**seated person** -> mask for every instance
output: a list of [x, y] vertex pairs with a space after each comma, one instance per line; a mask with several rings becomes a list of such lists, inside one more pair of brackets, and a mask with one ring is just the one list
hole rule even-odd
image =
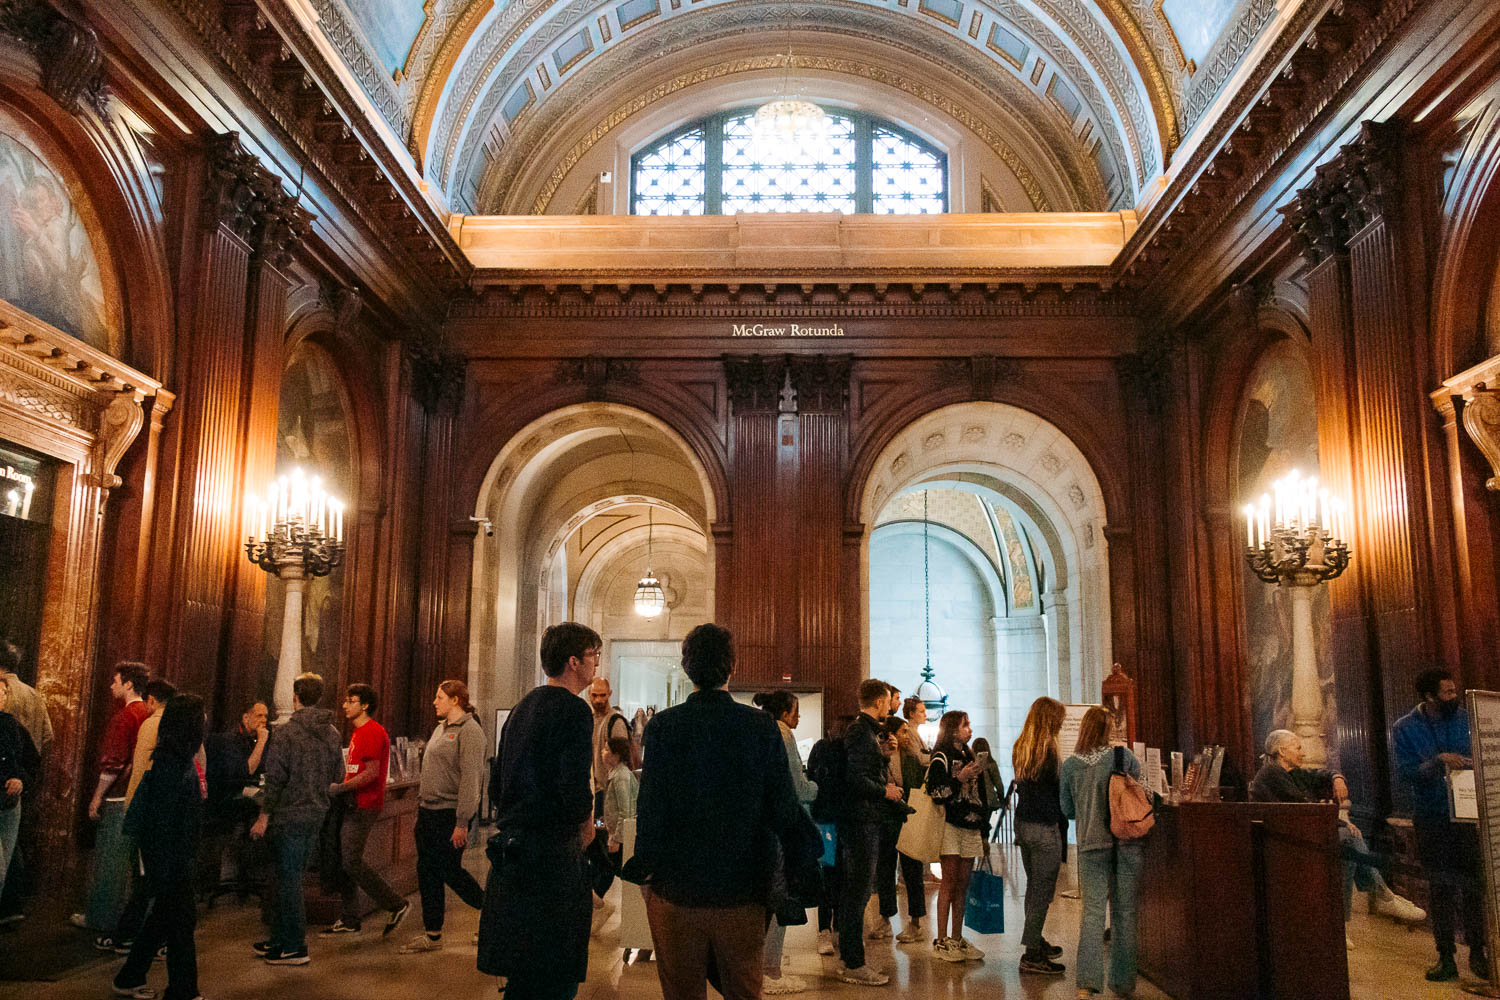
[[1343, 776], [1328, 769], [1303, 768], [1303, 750], [1300, 737], [1288, 730], [1276, 730], [1268, 735], [1265, 745], [1265, 762], [1250, 785], [1250, 800], [1265, 802], [1307, 802], [1336, 801], [1340, 806], [1340, 846], [1346, 868], [1345, 891], [1345, 919], [1350, 915], [1353, 887], [1371, 895], [1376, 912], [1400, 921], [1415, 923], [1425, 919], [1425, 911], [1391, 890], [1380, 871], [1385, 859], [1368, 851], [1360, 830], [1348, 818], [1349, 791]]
[[[206, 831], [215, 843], [215, 849], [221, 852], [219, 878], [221, 884], [232, 884], [244, 879], [243, 857], [250, 844], [248, 830], [260, 812], [255, 801], [244, 794], [245, 790], [257, 786], [262, 768], [262, 760], [269, 736], [267, 704], [256, 700], [246, 708], [238, 725], [231, 732], [211, 734], [205, 739], [207, 800]], [[226, 840], [232, 841], [228, 850], [224, 850]]]

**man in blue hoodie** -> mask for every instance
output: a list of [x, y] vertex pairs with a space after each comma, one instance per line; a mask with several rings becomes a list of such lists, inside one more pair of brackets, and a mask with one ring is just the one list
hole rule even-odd
[[1428, 981], [1450, 981], [1459, 978], [1455, 960], [1455, 912], [1461, 913], [1472, 971], [1483, 980], [1489, 977], [1477, 832], [1475, 825], [1451, 821], [1446, 778], [1450, 772], [1472, 767], [1469, 719], [1460, 704], [1459, 688], [1448, 671], [1431, 668], [1418, 676], [1414, 684], [1420, 703], [1391, 727], [1397, 771], [1412, 790], [1413, 822], [1419, 860], [1431, 888], [1429, 911], [1440, 962], [1425, 973]]
[[277, 899], [270, 939], [253, 944], [254, 952], [272, 965], [308, 965], [302, 883], [307, 860], [330, 804], [330, 785], [341, 780], [344, 772], [340, 733], [332, 722], [332, 711], [317, 707], [325, 689], [321, 676], [306, 672], [295, 679], [293, 688], [294, 714], [272, 734], [264, 759], [265, 781], [259, 817], [251, 829], [251, 837], [258, 839], [269, 833], [275, 861]]

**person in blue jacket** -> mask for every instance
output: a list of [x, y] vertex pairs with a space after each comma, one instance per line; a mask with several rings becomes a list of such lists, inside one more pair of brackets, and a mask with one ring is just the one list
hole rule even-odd
[[1451, 820], [1446, 778], [1450, 772], [1472, 767], [1469, 720], [1460, 703], [1459, 689], [1448, 670], [1429, 669], [1414, 680], [1419, 704], [1391, 727], [1397, 774], [1411, 788], [1414, 832], [1420, 864], [1429, 882], [1429, 912], [1440, 962], [1426, 972], [1427, 981], [1456, 981], [1455, 914], [1461, 915], [1472, 971], [1482, 979], [1488, 979], [1489, 966], [1485, 946], [1485, 930], [1477, 832], [1473, 824], [1456, 823]]

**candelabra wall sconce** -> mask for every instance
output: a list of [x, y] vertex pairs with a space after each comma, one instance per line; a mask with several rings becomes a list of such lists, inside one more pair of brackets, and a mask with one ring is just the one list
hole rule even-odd
[[326, 493], [318, 477], [307, 477], [300, 468], [270, 484], [264, 496], [246, 495], [246, 553], [251, 562], [283, 581], [285, 596], [280, 653], [273, 695], [277, 722], [283, 722], [292, 715], [293, 682], [301, 670], [303, 619], [303, 597], [308, 579], [325, 576], [342, 563], [344, 555], [344, 503]]
[[1319, 488], [1315, 477], [1302, 478], [1296, 470], [1273, 484], [1272, 494], [1263, 495], [1258, 504], [1248, 504], [1243, 508], [1247, 534], [1246, 562], [1259, 580], [1285, 588], [1290, 604], [1293, 649], [1292, 728], [1301, 738], [1306, 759], [1311, 766], [1322, 766], [1328, 759], [1324, 731], [1322, 686], [1318, 667], [1312, 605], [1315, 588], [1341, 575], [1348, 567], [1352, 553], [1347, 538], [1349, 520], [1343, 502]]

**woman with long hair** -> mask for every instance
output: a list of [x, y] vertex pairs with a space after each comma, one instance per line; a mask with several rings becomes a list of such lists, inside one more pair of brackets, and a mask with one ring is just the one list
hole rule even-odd
[[1103, 990], [1106, 907], [1111, 920], [1109, 988], [1121, 996], [1132, 996], [1136, 983], [1136, 953], [1138, 890], [1144, 849], [1140, 841], [1116, 841], [1111, 832], [1109, 809], [1109, 785], [1114, 766], [1114, 751], [1120, 751], [1123, 772], [1139, 781], [1141, 765], [1129, 748], [1109, 746], [1109, 715], [1103, 707], [1093, 706], [1084, 714], [1074, 755], [1065, 760], [1060, 774], [1060, 802], [1063, 815], [1075, 820], [1082, 913], [1075, 971], [1079, 1000], [1086, 1000]]
[[1024, 904], [1023, 955], [1020, 961], [1020, 972], [1047, 975], [1062, 975], [1065, 967], [1053, 959], [1063, 951], [1047, 942], [1043, 935], [1045, 919], [1054, 896], [1066, 838], [1066, 824], [1060, 805], [1060, 782], [1061, 758], [1058, 740], [1065, 713], [1062, 703], [1047, 696], [1034, 700], [1011, 755], [1016, 786], [1015, 833], [1027, 879]]
[[[805, 811], [810, 809], [818, 793], [818, 784], [807, 776], [793, 730], [800, 724], [800, 704], [796, 695], [782, 688], [754, 695], [753, 702], [776, 721], [783, 740], [794, 788], [799, 802]], [[764, 949], [763, 995], [785, 995], [803, 992], [807, 987], [806, 981], [796, 976], [782, 974], [782, 962], [786, 927], [773, 915], [768, 926]]]
[[[807, 768], [810, 779], [816, 783], [818, 790], [810, 809], [814, 821], [822, 827], [833, 828], [840, 818], [839, 787], [843, 779], [842, 754], [842, 739], [853, 717], [845, 714], [837, 718], [826, 727], [824, 738], [814, 744], [808, 755]], [[835, 955], [833, 931], [836, 914], [835, 907], [842, 888], [842, 852], [836, 851], [834, 864], [820, 867], [823, 878], [823, 898], [818, 907], [817, 951], [821, 955]]]
[[[926, 791], [945, 812], [945, 821], [939, 859], [942, 874], [937, 896], [934, 956], [953, 963], [982, 960], [983, 952], [963, 938], [962, 932], [967, 892], [974, 863], [985, 850], [983, 831], [987, 819], [977, 785], [984, 763], [976, 760], [967, 745], [972, 733], [967, 714], [961, 711], [949, 711], [942, 716], [926, 779]], [[950, 917], [953, 937], [948, 936]]]
[[445, 680], [439, 685], [433, 703], [438, 722], [422, 756], [415, 834], [419, 890], [425, 932], [399, 949], [404, 953], [440, 950], [445, 913], [445, 886], [451, 886], [463, 902], [478, 910], [483, 908], [483, 889], [462, 864], [470, 824], [478, 811], [488, 740], [470, 702], [466, 685], [460, 680]]
[[[892, 778], [901, 786], [904, 799], [909, 802], [912, 789], [924, 788], [931, 756], [911, 720], [910, 702], [915, 699], [907, 698], [906, 718], [892, 716], [888, 723], [888, 730], [895, 738], [897, 750], [892, 759]], [[907, 917], [903, 930], [895, 937], [900, 944], [917, 943], [925, 938], [921, 920], [926, 916], [925, 864], [898, 851], [894, 859], [899, 865], [901, 880], [906, 885]], [[925, 719], [925, 705], [921, 715]]]
[[199, 997], [195, 943], [196, 907], [193, 880], [202, 821], [203, 803], [202, 778], [194, 758], [204, 740], [204, 701], [194, 694], [172, 695], [163, 709], [150, 769], [144, 774], [124, 820], [124, 829], [138, 845], [150, 904], [146, 918], [134, 940], [126, 961], [112, 982], [115, 995], [151, 1000], [159, 994], [145, 985], [147, 974], [159, 950], [165, 944], [168, 985], [162, 996], [167, 1000], [194, 1000]]

